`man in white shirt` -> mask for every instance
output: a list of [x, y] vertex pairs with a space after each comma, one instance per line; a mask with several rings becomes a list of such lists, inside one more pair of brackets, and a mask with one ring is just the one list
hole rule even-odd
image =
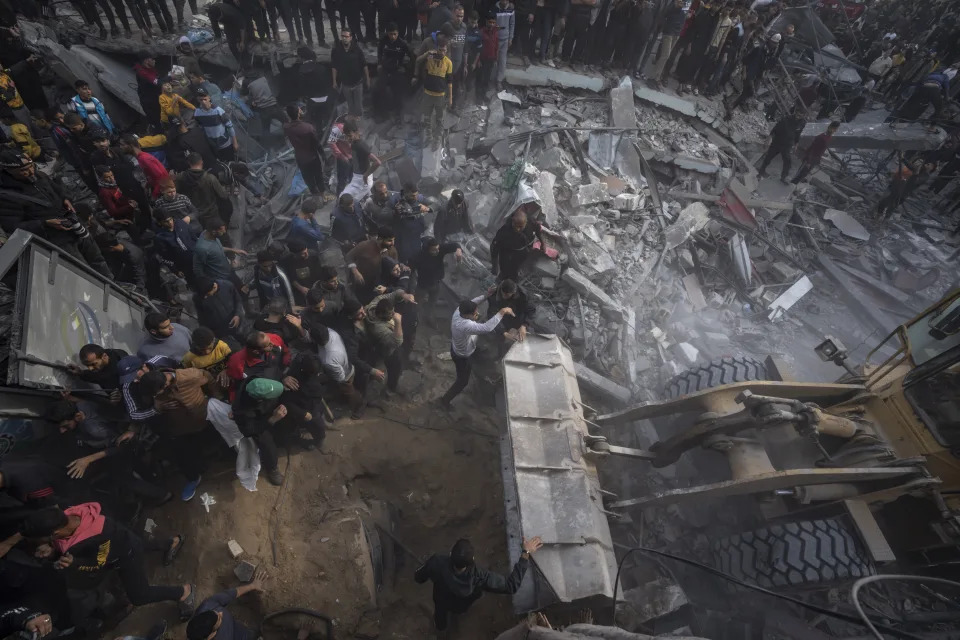
[[453, 313], [451, 323], [451, 354], [456, 370], [456, 379], [451, 387], [438, 401], [439, 405], [445, 409], [449, 409], [451, 400], [462, 392], [468, 383], [471, 371], [471, 357], [475, 351], [478, 335], [492, 333], [505, 315], [515, 316], [513, 310], [508, 307], [504, 307], [484, 323], [478, 323], [479, 313], [478, 304], [485, 299], [487, 295], [481, 295], [469, 301], [463, 301]]

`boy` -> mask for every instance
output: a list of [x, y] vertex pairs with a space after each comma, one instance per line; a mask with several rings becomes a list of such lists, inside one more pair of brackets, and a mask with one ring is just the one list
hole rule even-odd
[[485, 101], [491, 78], [497, 66], [499, 42], [499, 29], [497, 22], [496, 14], [492, 13], [487, 16], [485, 27], [480, 31], [481, 43], [479, 55], [473, 69], [478, 70], [476, 90], [478, 103]]

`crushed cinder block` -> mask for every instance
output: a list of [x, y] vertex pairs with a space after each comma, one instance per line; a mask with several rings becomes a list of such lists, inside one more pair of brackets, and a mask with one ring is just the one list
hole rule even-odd
[[503, 139], [496, 143], [491, 150], [491, 154], [500, 166], [509, 166], [513, 164], [516, 158], [516, 155], [511, 146], [508, 139]]
[[699, 350], [687, 342], [682, 342], [675, 345], [675, 352], [678, 358], [680, 358], [688, 364], [692, 365], [697, 363], [699, 356]]
[[575, 205], [582, 206], [602, 202], [608, 199], [608, 189], [606, 184], [601, 182], [585, 185], [581, 185], [573, 199]]
[[636, 211], [639, 207], [641, 198], [639, 194], [620, 194], [615, 197], [613, 203], [614, 208], [620, 211]]
[[629, 390], [597, 372], [580, 363], [575, 363], [575, 368], [577, 379], [585, 388], [614, 402], [624, 404], [629, 402], [632, 394]]
[[556, 176], [549, 171], [544, 170], [540, 172], [532, 186], [534, 191], [540, 199], [541, 203], [541, 208], [546, 226], [550, 228], [555, 228], [559, 221], [554, 192], [556, 181]]
[[244, 553], [243, 549], [236, 540], [231, 539], [227, 542], [228, 550], [230, 553], [232, 558], [235, 559]]
[[591, 282], [586, 276], [574, 269], [568, 268], [562, 273], [561, 280], [566, 283], [576, 291], [591, 300], [601, 305], [603, 309], [617, 319], [622, 321], [623, 317], [623, 308], [618, 304], [600, 287]]
[[235, 567], [233, 572], [240, 582], [245, 584], [250, 582], [253, 578], [257, 566], [248, 561], [240, 561]]

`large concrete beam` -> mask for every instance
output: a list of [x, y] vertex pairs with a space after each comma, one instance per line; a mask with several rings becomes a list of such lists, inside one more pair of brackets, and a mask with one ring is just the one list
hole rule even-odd
[[[895, 129], [884, 123], [860, 123], [855, 122], [842, 124], [831, 140], [830, 148], [837, 150], [860, 149], [917, 150], [917, 151], [938, 149], [947, 138], [946, 132], [938, 128], [936, 132], [930, 133], [924, 125], [915, 123], [906, 125], [900, 125]], [[801, 135], [800, 145], [808, 144], [816, 136], [826, 131], [828, 122], [814, 122], [806, 125]]]
[[596, 92], [602, 91], [606, 80], [598, 74], [588, 74], [553, 68], [541, 65], [532, 65], [524, 68], [512, 67], [508, 66], [506, 70], [506, 80], [509, 84], [524, 86], [547, 86], [556, 84], [566, 88], [584, 89]]

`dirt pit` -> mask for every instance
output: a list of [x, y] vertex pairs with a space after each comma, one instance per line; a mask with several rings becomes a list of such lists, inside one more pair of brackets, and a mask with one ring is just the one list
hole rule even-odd
[[[272, 487], [261, 474], [255, 492], [246, 491], [235, 477], [231, 460], [213, 462], [191, 503], [175, 501], [145, 514], [157, 523], [157, 535], [186, 534], [187, 544], [172, 567], [151, 567], [154, 584], [193, 582], [201, 599], [239, 583], [232, 570], [241, 559], [263, 567], [269, 574], [265, 594], [250, 594], [229, 607], [236, 617], [254, 629], [265, 614], [291, 607], [311, 608], [334, 619], [336, 637], [433, 638], [431, 586], [415, 584], [412, 574], [419, 563], [397, 547], [395, 579], [370, 598], [368, 571], [358, 559], [364, 551], [356, 517], [369, 502], [383, 501], [394, 511], [395, 535], [414, 553], [424, 558], [435, 552], [446, 552], [460, 536], [473, 541], [480, 566], [504, 573], [509, 572], [499, 462], [498, 417], [492, 408], [480, 408], [468, 391], [453, 403], [458, 407], [450, 416], [426, 404], [452, 382], [453, 366], [422, 352], [423, 372], [405, 372], [400, 385], [407, 398], [367, 410], [364, 420], [338, 419], [329, 429], [323, 451], [291, 450], [289, 465], [282, 454], [279, 468], [288, 476], [284, 488]], [[461, 620], [456, 638], [488, 640], [514, 624], [510, 598], [487, 594]], [[162, 617], [169, 621], [168, 638], [184, 636], [173, 605], [166, 603], [137, 608], [111, 635], [141, 635]], [[286, 615], [279, 624], [290, 629], [267, 637], [294, 637], [294, 629], [307, 618]], [[245, 551], [237, 561], [232, 559], [226, 543], [233, 538]], [[200, 500], [205, 492], [216, 501], [207, 514]]]

